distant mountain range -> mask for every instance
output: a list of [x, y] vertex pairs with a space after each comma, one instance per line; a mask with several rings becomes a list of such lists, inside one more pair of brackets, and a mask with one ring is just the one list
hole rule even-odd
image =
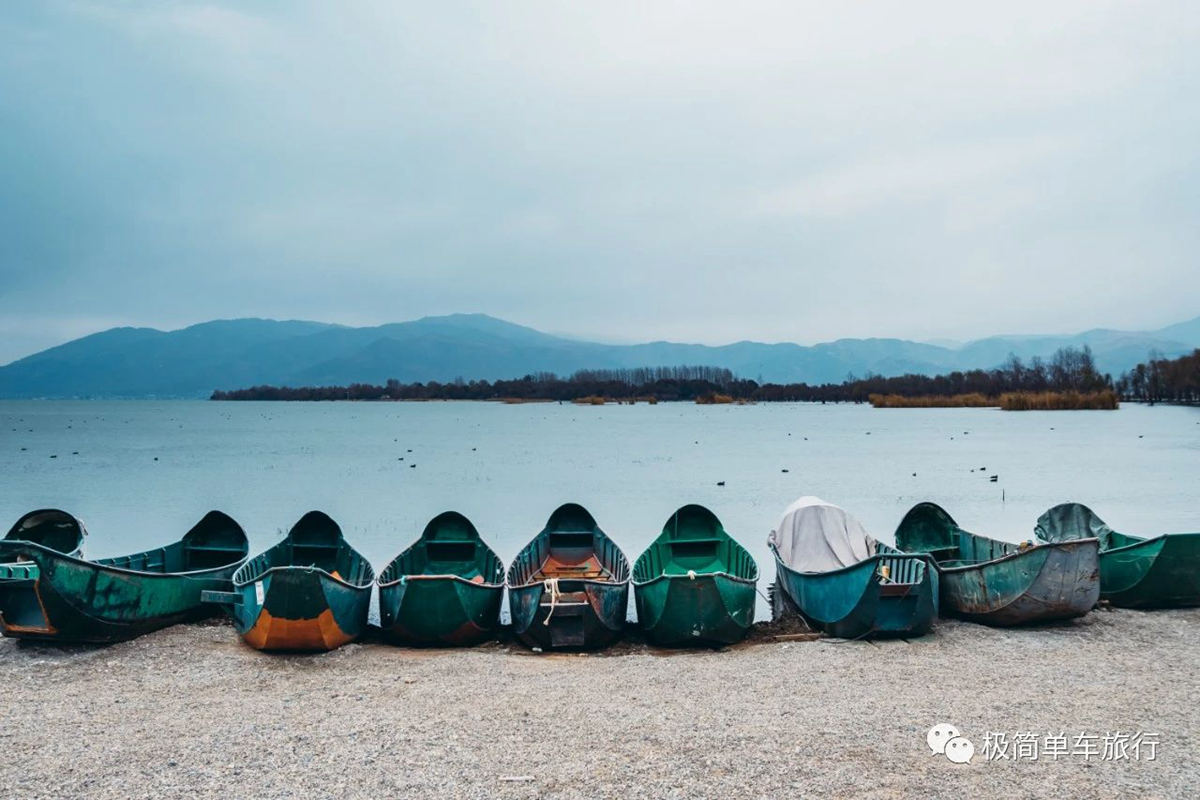
[[555, 336], [481, 314], [457, 314], [371, 327], [358, 328], [313, 322], [246, 319], [212, 321], [169, 332], [146, 328], [117, 328], [87, 336], [27, 357], [0, 368], [0, 397], [206, 397], [215, 389], [231, 389], [259, 385], [339, 385], [357, 382], [382, 383], [390, 377], [406, 382], [512, 378], [539, 371], [569, 374], [578, 369], [656, 366], [703, 365], [727, 367], [740, 376], [770, 382], [840, 382], [849, 374], [940, 374], [956, 370], [996, 367], [1012, 352], [1025, 359], [1050, 356], [1058, 347], [1090, 345], [1101, 369], [1115, 375], [1144, 360], [1152, 349], [1172, 358], [1200, 346], [1200, 318], [1147, 333], [1097, 329], [1074, 335], [998, 336], [967, 342], [922, 343], [897, 339], [845, 339], [809, 346], [744, 341], [721, 346], [659, 342], [630, 345], [600, 344]]

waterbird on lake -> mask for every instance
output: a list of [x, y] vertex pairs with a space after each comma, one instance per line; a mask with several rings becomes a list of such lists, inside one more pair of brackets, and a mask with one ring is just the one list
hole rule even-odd
[[719, 486], [725, 486], [725, 481], [718, 481], [717, 484]]

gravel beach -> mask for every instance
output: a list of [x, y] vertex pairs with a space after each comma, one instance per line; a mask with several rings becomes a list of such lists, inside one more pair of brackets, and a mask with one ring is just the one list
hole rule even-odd
[[[943, 620], [927, 638], [881, 642], [779, 642], [763, 627], [746, 643], [717, 652], [671, 652], [630, 643], [592, 655], [534, 654], [514, 642], [463, 650], [412, 650], [369, 641], [322, 655], [263, 654], [244, 645], [225, 621], [175, 627], [123, 644], [100, 648], [51, 646], [0, 640], [0, 677], [5, 688], [0, 743], [0, 794], [7, 796], [395, 796], [747, 796], [820, 795], [1193, 796], [1200, 781], [1200, 725], [1194, 693], [1200, 685], [1200, 610], [1141, 612], [1099, 610], [1074, 623], [1014, 631]], [[1116, 732], [1158, 734], [1156, 759], [1050, 758], [990, 761], [981, 754], [987, 732], [1094, 735]], [[977, 750], [971, 764], [955, 764], [927, 749], [925, 732], [936, 723], [953, 723]]]

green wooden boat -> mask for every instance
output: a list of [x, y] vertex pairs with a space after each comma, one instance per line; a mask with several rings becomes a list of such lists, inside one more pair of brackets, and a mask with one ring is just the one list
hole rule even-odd
[[928, 553], [934, 558], [939, 574], [941, 613], [989, 625], [1004, 626], [1069, 619], [1085, 615], [1095, 606], [1100, 594], [1099, 540], [1091, 538], [1041, 544], [1004, 542], [964, 531], [940, 506], [929, 502], [917, 504], [905, 515], [894, 536], [899, 550]]
[[28, 580], [36, 575], [37, 567], [35, 563], [26, 559], [20, 562], [14, 552], [23, 544], [35, 544], [65, 554], [78, 557], [82, 556], [87, 531], [81, 520], [63, 511], [55, 509], [40, 509], [26, 514], [19, 519], [0, 542], [0, 581], [11, 580]]
[[233, 576], [233, 592], [205, 592], [205, 600], [223, 605], [230, 614], [239, 633], [248, 644], [262, 650], [311, 651], [332, 650], [360, 636], [367, 628], [369, 607], [375, 576], [370, 563], [347, 543], [337, 523], [324, 513], [312, 510], [301, 518], [282, 541], [244, 564]]
[[580, 649], [603, 647], [618, 639], [623, 631], [627, 614], [630, 571], [626, 556], [597, 524], [591, 514], [578, 504], [565, 504], [554, 512], [543, 529], [518, 555], [510, 567], [506, 578], [513, 632], [524, 644], [543, 649], [557, 648]]
[[1114, 531], [1089, 508], [1077, 503], [1065, 503], [1052, 508], [1039, 517], [1034, 534], [1040, 541], [1057, 542], [1088, 538], [1099, 538], [1100, 597], [1115, 606], [1137, 608], [1189, 607], [1200, 605], [1200, 532], [1163, 534], [1153, 537], [1142, 537]]
[[26, 514], [19, 519], [0, 542], [0, 617], [4, 616], [6, 605], [9, 619], [36, 618], [40, 611], [34, 584], [40, 572], [37, 563], [21, 553], [21, 548], [27, 545], [37, 545], [77, 557], [82, 556], [86, 532], [82, 521], [63, 511], [55, 509], [41, 509]]
[[664, 646], [725, 645], [741, 640], [753, 623], [758, 566], [748, 552], [727, 534], [718, 518], [708, 509], [699, 505], [687, 505], [676, 511], [664, 526], [660, 535], [638, 559], [633, 568], [633, 586], [639, 622], [650, 642]]
[[905, 553], [876, 541], [865, 532], [860, 523], [842, 509], [808, 495], [791, 504], [768, 540], [777, 569], [776, 597], [800, 613], [809, 624], [842, 639], [893, 636], [920, 636], [930, 631], [938, 612], [938, 575], [930, 555]]
[[92, 560], [66, 554], [43, 544], [24, 542], [17, 548], [20, 555], [37, 567], [33, 577], [22, 585], [0, 583], [0, 632], [9, 637], [45, 639], [67, 642], [109, 643], [125, 640], [178, 623], [210, 616], [212, 608], [201, 601], [202, 591], [226, 589], [233, 572], [246, 560], [248, 545], [245, 533], [235, 521], [221, 512], [211, 511], [176, 543], [130, 555]]
[[482, 540], [474, 525], [462, 514], [451, 511], [439, 515], [429, 522], [420, 538], [391, 562], [378, 578], [381, 626], [387, 636], [398, 643], [423, 645], [471, 645], [495, 638], [504, 590], [504, 566], [500, 559]]

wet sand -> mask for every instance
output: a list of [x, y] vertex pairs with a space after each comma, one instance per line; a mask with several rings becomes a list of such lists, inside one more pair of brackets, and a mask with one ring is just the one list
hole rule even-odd
[[[780, 642], [761, 629], [750, 642], [720, 651], [663, 651], [631, 643], [594, 655], [534, 654], [513, 641], [464, 650], [412, 650], [366, 641], [320, 656], [263, 654], [246, 647], [224, 621], [171, 628], [131, 642], [107, 647], [67, 647], [0, 641], [0, 679], [4, 688], [0, 734], [0, 794], [7, 796], [502, 796], [739, 796], [829, 795], [1192, 796], [1200, 782], [1200, 724], [1195, 693], [1200, 684], [1200, 611], [1100, 611], [1074, 623], [1013, 631], [943, 620], [927, 638], [881, 642]], [[1157, 759], [1110, 761], [1071, 755], [1055, 760], [986, 761], [981, 753], [986, 732], [1087, 733], [1119, 732], [1158, 733]], [[958, 765], [930, 752], [924, 739], [931, 725], [953, 723], [977, 748], [972, 763]]]

